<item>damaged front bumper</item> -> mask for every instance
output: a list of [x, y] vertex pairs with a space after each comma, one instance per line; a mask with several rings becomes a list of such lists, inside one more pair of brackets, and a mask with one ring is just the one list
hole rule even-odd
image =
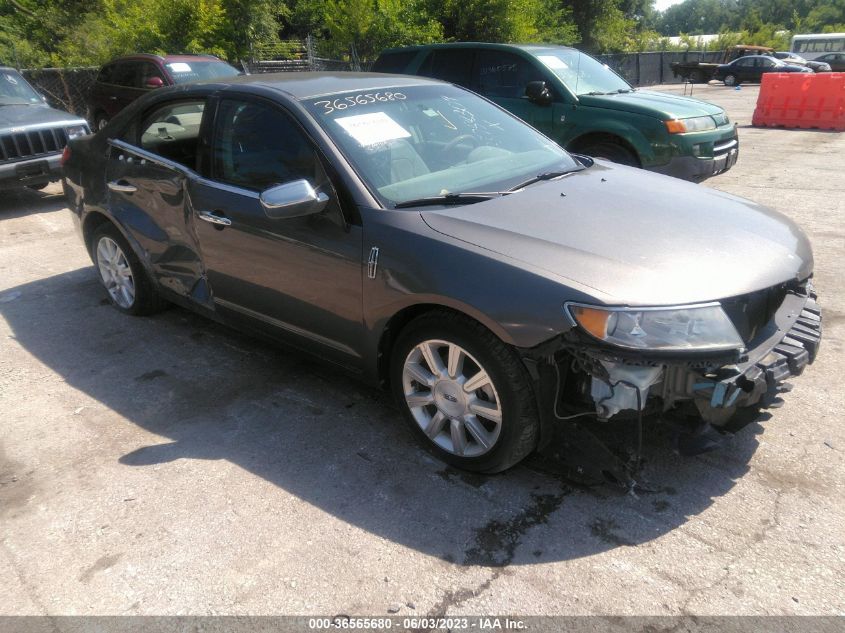
[[[573, 331], [524, 356], [537, 381], [544, 427], [555, 429], [543, 435], [548, 446], [556, 436], [565, 445], [566, 457], [577, 474], [586, 473], [630, 486], [640, 463], [640, 446], [620, 448], [607, 438], [637, 426], [634, 437], [642, 438], [642, 415], [657, 414], [665, 421], [685, 424], [689, 433], [701, 434], [709, 427], [723, 428], [739, 409], [750, 407], [768, 408], [779, 406], [781, 394], [792, 389], [787, 379], [801, 374], [816, 358], [821, 342], [822, 318], [811, 283], [807, 281], [784, 292], [780, 305], [768, 320], [754, 331], [744, 350], [714, 355], [701, 354], [663, 355], [621, 350], [596, 344]], [[591, 416], [585, 411], [591, 405], [595, 413]]]

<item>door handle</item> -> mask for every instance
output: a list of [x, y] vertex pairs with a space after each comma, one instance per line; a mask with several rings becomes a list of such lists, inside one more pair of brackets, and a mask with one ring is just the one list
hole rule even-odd
[[213, 224], [220, 226], [229, 226], [233, 223], [230, 219], [220, 215], [217, 215], [213, 212], [203, 211], [198, 214], [200, 219]]
[[137, 187], [136, 186], [119, 181], [112, 181], [107, 183], [108, 188], [112, 191], [124, 193], [133, 193], [137, 191]]

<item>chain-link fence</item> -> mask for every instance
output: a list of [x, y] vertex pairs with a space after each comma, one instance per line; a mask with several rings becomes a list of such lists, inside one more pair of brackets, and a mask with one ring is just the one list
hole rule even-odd
[[82, 117], [87, 116], [87, 106], [89, 94], [97, 76], [98, 68], [49, 68], [33, 70], [21, 70], [22, 75], [40, 94], [44, 95], [51, 106]]
[[350, 53], [350, 60], [331, 59], [326, 53], [327, 49], [325, 43], [313, 38], [309, 37], [303, 40], [286, 40], [271, 44], [259, 45], [254, 46], [251, 52], [251, 58], [245, 65], [250, 73], [305, 71], [344, 71], [359, 70], [369, 67], [368, 63], [362, 64], [358, 61], [353, 49]]
[[631, 53], [604, 55], [597, 56], [597, 58], [621, 75], [630, 83], [635, 86], [645, 86], [666, 83], [683, 83], [683, 78], [674, 76], [670, 64], [674, 62], [693, 62], [698, 61], [716, 63], [722, 58], [722, 52], [644, 52], [640, 53]]

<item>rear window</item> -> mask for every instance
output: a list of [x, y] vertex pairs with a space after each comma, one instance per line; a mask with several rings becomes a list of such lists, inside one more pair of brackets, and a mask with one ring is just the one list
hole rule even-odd
[[405, 73], [407, 67], [417, 54], [417, 51], [406, 51], [401, 52], [382, 54], [373, 65], [372, 71], [386, 73]]
[[218, 60], [188, 60], [190, 61], [168, 62], [165, 66], [176, 84], [190, 83], [195, 81], [210, 80], [220, 78], [233, 77], [239, 75], [240, 71], [226, 63]]

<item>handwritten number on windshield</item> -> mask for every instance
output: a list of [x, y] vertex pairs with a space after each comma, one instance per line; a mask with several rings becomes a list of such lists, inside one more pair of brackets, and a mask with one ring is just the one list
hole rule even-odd
[[340, 111], [362, 105], [366, 105], [377, 102], [401, 101], [406, 99], [406, 95], [398, 92], [378, 92], [376, 93], [367, 93], [330, 100], [325, 100], [315, 101], [313, 105], [320, 106], [324, 108], [323, 114], [329, 114], [335, 111]]

